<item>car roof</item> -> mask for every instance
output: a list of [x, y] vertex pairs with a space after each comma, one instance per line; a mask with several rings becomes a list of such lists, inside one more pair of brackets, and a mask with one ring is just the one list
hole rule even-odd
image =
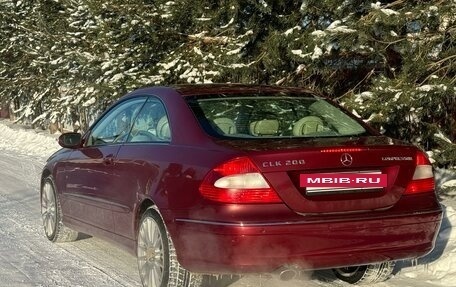
[[207, 96], [220, 94], [229, 95], [231, 94], [239, 96], [243, 95], [249, 95], [261, 93], [264, 94], [274, 94], [278, 95], [283, 94], [294, 94], [305, 97], [320, 97], [325, 98], [324, 96], [310, 89], [297, 87], [287, 87], [267, 85], [249, 84], [235, 84], [230, 83], [226, 84], [189, 84], [181, 85], [159, 86], [147, 86], [134, 90], [118, 100], [125, 100], [134, 97], [148, 95], [155, 95], [160, 97], [163, 99], [173, 99], [192, 96]]
[[304, 88], [292, 87], [287, 87], [266, 85], [248, 84], [233, 84], [203, 84], [181, 85], [177, 85], [171, 86], [179, 93], [183, 96], [196, 96], [200, 95], [221, 94], [232, 94], [255, 93], [292, 93], [309, 94], [309, 96], [313, 96], [318, 95], [316, 92], [309, 89]]

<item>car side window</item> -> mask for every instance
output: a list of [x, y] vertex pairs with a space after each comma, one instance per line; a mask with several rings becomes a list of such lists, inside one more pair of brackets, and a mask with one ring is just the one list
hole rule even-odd
[[92, 131], [89, 137], [86, 145], [89, 146], [100, 145], [125, 142], [131, 129], [133, 123], [146, 99], [145, 97], [141, 97], [128, 100], [119, 104], [106, 114], [104, 116], [96, 125]]
[[151, 97], [147, 101], [139, 113], [135, 120], [129, 136], [127, 142], [168, 142], [170, 139], [170, 132], [168, 118], [165, 108], [162, 102], [158, 98]]

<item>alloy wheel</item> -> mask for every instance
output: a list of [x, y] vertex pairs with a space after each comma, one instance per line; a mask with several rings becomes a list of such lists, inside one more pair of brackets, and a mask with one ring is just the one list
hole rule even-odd
[[138, 264], [139, 270], [144, 286], [151, 287], [162, 287], [164, 270], [164, 245], [163, 241], [164, 239], [161, 233], [160, 227], [154, 219], [150, 217], [145, 217], [141, 224], [138, 236]]
[[57, 218], [56, 203], [55, 196], [53, 188], [49, 182], [46, 182], [43, 187], [41, 198], [41, 214], [43, 222], [44, 229], [46, 234], [49, 239], [54, 235], [57, 222]]

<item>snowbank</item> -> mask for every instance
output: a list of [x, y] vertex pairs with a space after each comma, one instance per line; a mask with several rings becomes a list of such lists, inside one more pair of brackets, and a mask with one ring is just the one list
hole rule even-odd
[[56, 151], [60, 148], [55, 137], [49, 134], [39, 133], [32, 129], [25, 129], [15, 125], [11, 125], [11, 123], [5, 120], [0, 120], [0, 150], [5, 149], [17, 151], [18, 153], [41, 158], [46, 158]]

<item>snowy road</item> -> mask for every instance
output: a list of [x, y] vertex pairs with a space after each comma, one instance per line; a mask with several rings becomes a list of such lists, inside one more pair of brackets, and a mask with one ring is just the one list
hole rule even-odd
[[[137, 273], [135, 258], [117, 247], [98, 239], [86, 236], [75, 242], [58, 244], [51, 243], [45, 237], [41, 225], [38, 190], [40, 172], [45, 158], [42, 154], [49, 154], [43, 143], [42, 135], [33, 136], [33, 131], [13, 131], [8, 129], [0, 123], [0, 210], [1, 214], [0, 219], [0, 286], [11, 286], [15, 287], [30, 286], [63, 287], [140, 286], [139, 277]], [[456, 213], [453, 209], [456, 205], [455, 195], [448, 195], [444, 200], [446, 207], [446, 215], [438, 239], [436, 250], [430, 255], [418, 261], [417, 266], [412, 266], [412, 262], [399, 262], [396, 276], [389, 281], [376, 285], [382, 287], [393, 287], [456, 286], [456, 231], [452, 230], [452, 226], [456, 226]], [[269, 275], [255, 276], [247, 276], [234, 282], [219, 282], [216, 287], [266, 287], [329, 286], [349, 286], [336, 281], [329, 272], [304, 272], [299, 279], [286, 282], [282, 282]], [[19, 149], [18, 141], [22, 143]]]
[[42, 165], [41, 161], [36, 160], [5, 151], [0, 151], [0, 208], [2, 216], [0, 218], [0, 286], [107, 286], [139, 286], [139, 278], [136, 271], [135, 259], [131, 256], [115, 247], [97, 239], [91, 238], [83, 239], [73, 243], [59, 244], [53, 244], [45, 238], [41, 225], [38, 190], [39, 175]]

